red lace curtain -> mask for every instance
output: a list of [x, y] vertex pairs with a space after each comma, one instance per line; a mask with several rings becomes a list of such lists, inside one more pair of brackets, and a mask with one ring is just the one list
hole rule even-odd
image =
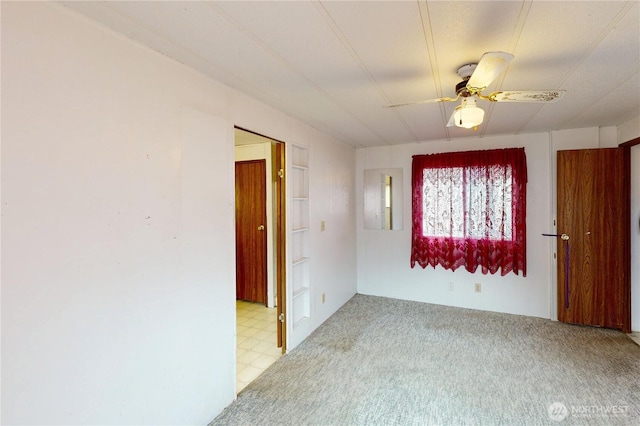
[[500, 269], [503, 276], [510, 272], [526, 274], [526, 194], [527, 172], [524, 148], [460, 152], [413, 156], [412, 169], [412, 187], [413, 209], [411, 267], [417, 263], [422, 267], [440, 265], [446, 269], [455, 270], [463, 265], [468, 272], [475, 272], [480, 265], [483, 274], [494, 274]]

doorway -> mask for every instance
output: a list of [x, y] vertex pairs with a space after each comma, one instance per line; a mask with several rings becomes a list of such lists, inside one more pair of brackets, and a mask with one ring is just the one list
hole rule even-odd
[[284, 314], [286, 310], [285, 265], [285, 216], [284, 143], [244, 129], [235, 127], [236, 190], [236, 322], [237, 326], [236, 337], [237, 393], [286, 351], [286, 327]]

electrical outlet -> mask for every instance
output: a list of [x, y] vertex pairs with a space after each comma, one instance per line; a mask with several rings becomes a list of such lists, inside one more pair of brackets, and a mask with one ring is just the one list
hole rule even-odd
[[480, 293], [481, 291], [481, 284], [479, 283], [475, 283], [475, 292]]
[[325, 293], [322, 293], [321, 296], [321, 303], [324, 304], [326, 300]]
[[448, 289], [449, 291], [453, 291], [454, 289], [454, 284], [453, 282], [449, 282], [448, 285]]

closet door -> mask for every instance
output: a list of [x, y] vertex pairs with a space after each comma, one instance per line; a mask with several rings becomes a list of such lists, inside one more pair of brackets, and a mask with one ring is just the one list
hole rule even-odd
[[564, 322], [620, 329], [630, 333], [631, 312], [630, 307], [630, 184], [628, 180], [630, 164], [627, 148], [601, 149], [559, 151], [557, 157], [557, 185], [558, 233], [567, 235], [568, 239], [558, 239], [558, 319]]
[[266, 160], [236, 161], [235, 168], [236, 202], [236, 299], [267, 304], [267, 244], [266, 215]]

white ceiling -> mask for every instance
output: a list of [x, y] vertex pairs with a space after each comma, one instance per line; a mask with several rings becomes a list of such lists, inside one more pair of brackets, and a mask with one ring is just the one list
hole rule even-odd
[[[308, 2], [172, 1], [164, 2], [128, 1], [120, 2], [62, 2], [66, 5], [152, 48], [296, 118], [355, 147], [374, 146], [459, 137], [527, 133], [573, 128], [619, 125], [640, 116], [640, 3], [636, 1], [351, 1]], [[554, 104], [534, 104], [477, 102], [486, 111], [485, 122], [477, 131], [445, 127], [456, 103], [434, 103], [387, 109], [383, 105], [455, 95], [455, 86], [460, 80], [455, 71], [462, 65], [478, 61], [484, 52], [501, 50], [515, 54], [515, 59], [487, 90], [567, 90], [566, 96]]]

